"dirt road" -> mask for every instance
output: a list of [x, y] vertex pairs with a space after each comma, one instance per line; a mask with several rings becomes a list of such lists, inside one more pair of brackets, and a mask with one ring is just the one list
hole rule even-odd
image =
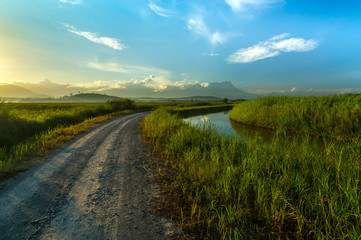
[[144, 112], [114, 119], [101, 125], [89, 132], [78, 137], [56, 153], [49, 157], [37, 167], [22, 174], [15, 179], [9, 181], [2, 188], [0, 192], [0, 239], [172, 239], [176, 236], [174, 223], [151, 212], [151, 198], [157, 196], [157, 186], [151, 182], [152, 174], [146, 171], [146, 158], [144, 145], [138, 128], [140, 121], [145, 116]]

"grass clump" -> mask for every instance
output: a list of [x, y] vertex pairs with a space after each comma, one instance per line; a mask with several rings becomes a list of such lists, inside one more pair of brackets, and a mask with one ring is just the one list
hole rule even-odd
[[160, 109], [145, 117], [143, 124], [143, 133], [149, 141], [162, 156], [163, 161], [159, 163], [159, 175], [163, 181], [163, 190], [172, 201], [166, 202], [165, 207], [174, 211], [182, 228], [194, 235], [199, 239], [310, 239], [314, 238], [329, 239], [356, 239], [361, 235], [360, 180], [361, 141], [357, 137], [346, 143], [326, 143], [322, 153], [316, 145], [309, 142], [306, 137], [300, 135], [299, 139], [286, 141], [275, 141], [268, 147], [251, 140], [245, 142], [217, 134], [212, 126], [194, 127], [183, 122], [180, 118], [164, 109]]
[[330, 95], [332, 96], [312, 97], [289, 97], [285, 96], [279, 97], [268, 97], [242, 102], [233, 108], [229, 117], [234, 121], [252, 125], [276, 129], [289, 130], [295, 132], [303, 132], [315, 136], [333, 136], [339, 139], [349, 139], [360, 136], [361, 128], [361, 95]]

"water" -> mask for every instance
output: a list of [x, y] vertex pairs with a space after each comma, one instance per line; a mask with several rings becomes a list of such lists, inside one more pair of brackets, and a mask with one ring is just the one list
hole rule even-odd
[[200, 125], [209, 123], [215, 126], [219, 133], [224, 133], [231, 137], [235, 134], [242, 139], [254, 138], [258, 138], [260, 140], [265, 143], [270, 144], [275, 135], [275, 131], [273, 130], [257, 127], [237, 123], [229, 119], [230, 110], [225, 112], [223, 112], [198, 116], [187, 118], [184, 121], [189, 123], [193, 125]]

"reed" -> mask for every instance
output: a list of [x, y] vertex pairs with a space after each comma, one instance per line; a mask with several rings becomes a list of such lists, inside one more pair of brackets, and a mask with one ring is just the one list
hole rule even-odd
[[163, 182], [163, 189], [171, 201], [164, 206], [172, 210], [184, 230], [193, 235], [198, 239], [289, 239], [310, 239], [314, 238], [329, 239], [356, 239], [361, 236], [360, 187], [361, 140], [357, 137], [347, 142], [326, 142], [324, 149], [320, 150], [318, 146], [309, 141], [309, 135], [299, 134], [297, 139], [285, 141], [284, 137], [277, 142], [277, 136], [283, 135], [283, 131], [278, 133], [274, 142], [268, 147], [253, 140], [241, 141], [235, 137], [231, 138], [217, 134], [213, 126], [190, 126], [177, 116], [171, 114], [165, 109], [159, 109], [145, 118], [143, 122], [143, 133], [149, 143], [161, 154], [159, 175]]
[[331, 136], [338, 139], [349, 139], [360, 136], [361, 130], [361, 95], [329, 95], [331, 96], [313, 97], [289, 97], [285, 96], [279, 97], [268, 97], [242, 102], [233, 108], [229, 117], [234, 121], [252, 125], [297, 132], [301, 132], [320, 137], [325, 136]]

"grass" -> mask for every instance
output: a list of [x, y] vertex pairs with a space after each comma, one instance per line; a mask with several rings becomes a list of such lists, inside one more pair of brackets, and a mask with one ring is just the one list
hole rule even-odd
[[74, 138], [78, 135], [92, 128], [98, 124], [115, 117], [129, 112], [131, 111], [125, 111], [121, 112], [118, 112], [117, 115], [109, 114], [89, 119], [77, 124], [66, 127], [61, 126], [41, 133], [29, 138], [25, 141], [10, 147], [4, 147], [0, 149], [0, 181], [15, 175], [19, 172], [29, 169], [40, 161], [42, 156], [43, 156], [50, 150], [56, 149], [57, 147]]
[[[165, 109], [160, 109], [145, 117], [143, 124], [143, 133], [149, 143], [161, 154], [162, 159], [156, 162], [164, 191], [170, 201], [165, 201], [163, 206], [166, 211], [171, 210], [183, 229], [197, 239], [357, 239], [361, 236], [360, 181], [361, 142], [358, 136], [346, 142], [325, 142], [325, 146], [321, 151], [310, 139], [308, 131], [299, 132], [297, 139], [281, 140], [276, 138], [269, 147], [250, 139], [246, 142], [220, 135], [210, 126], [196, 127], [184, 123], [182, 119]], [[283, 128], [275, 136], [284, 135]], [[255, 100], [261, 102], [270, 100]]]
[[3, 179], [29, 167], [32, 161], [27, 161], [32, 156], [40, 155], [51, 149], [73, 138], [78, 134], [88, 129], [96, 123], [104, 121], [117, 115], [122, 114], [126, 111], [136, 111], [136, 104], [128, 99], [123, 99], [119, 100], [115, 100], [104, 103], [29, 103], [25, 104], [11, 103], [0, 103], [0, 179]]
[[161, 106], [171, 106], [180, 109], [186, 108], [190, 106], [205, 106], [208, 108], [218, 105], [216, 103], [198, 102], [188, 102], [182, 103], [178, 102], [168, 103], [135, 103], [128, 99], [122, 99], [109, 101], [105, 103], [0, 103], [0, 181], [14, 175], [18, 172], [29, 168], [36, 162], [34, 157], [43, 155], [49, 150], [53, 149], [99, 123], [120, 115], [133, 112], [153, 110]]
[[249, 101], [242, 102], [235, 107], [230, 114], [230, 118], [236, 122], [276, 129], [291, 130], [289, 131], [307, 133], [314, 136], [332, 136], [338, 139], [349, 139], [360, 136], [361, 130], [361, 95], [330, 95], [332, 96], [314, 97], [271, 97], [261, 98]]
[[221, 104], [217, 104], [194, 105], [187, 105], [183, 106], [183, 105], [168, 108], [168, 111], [173, 114], [177, 114], [182, 117], [187, 117], [199, 115], [212, 113], [231, 110], [234, 106], [233, 104]]

